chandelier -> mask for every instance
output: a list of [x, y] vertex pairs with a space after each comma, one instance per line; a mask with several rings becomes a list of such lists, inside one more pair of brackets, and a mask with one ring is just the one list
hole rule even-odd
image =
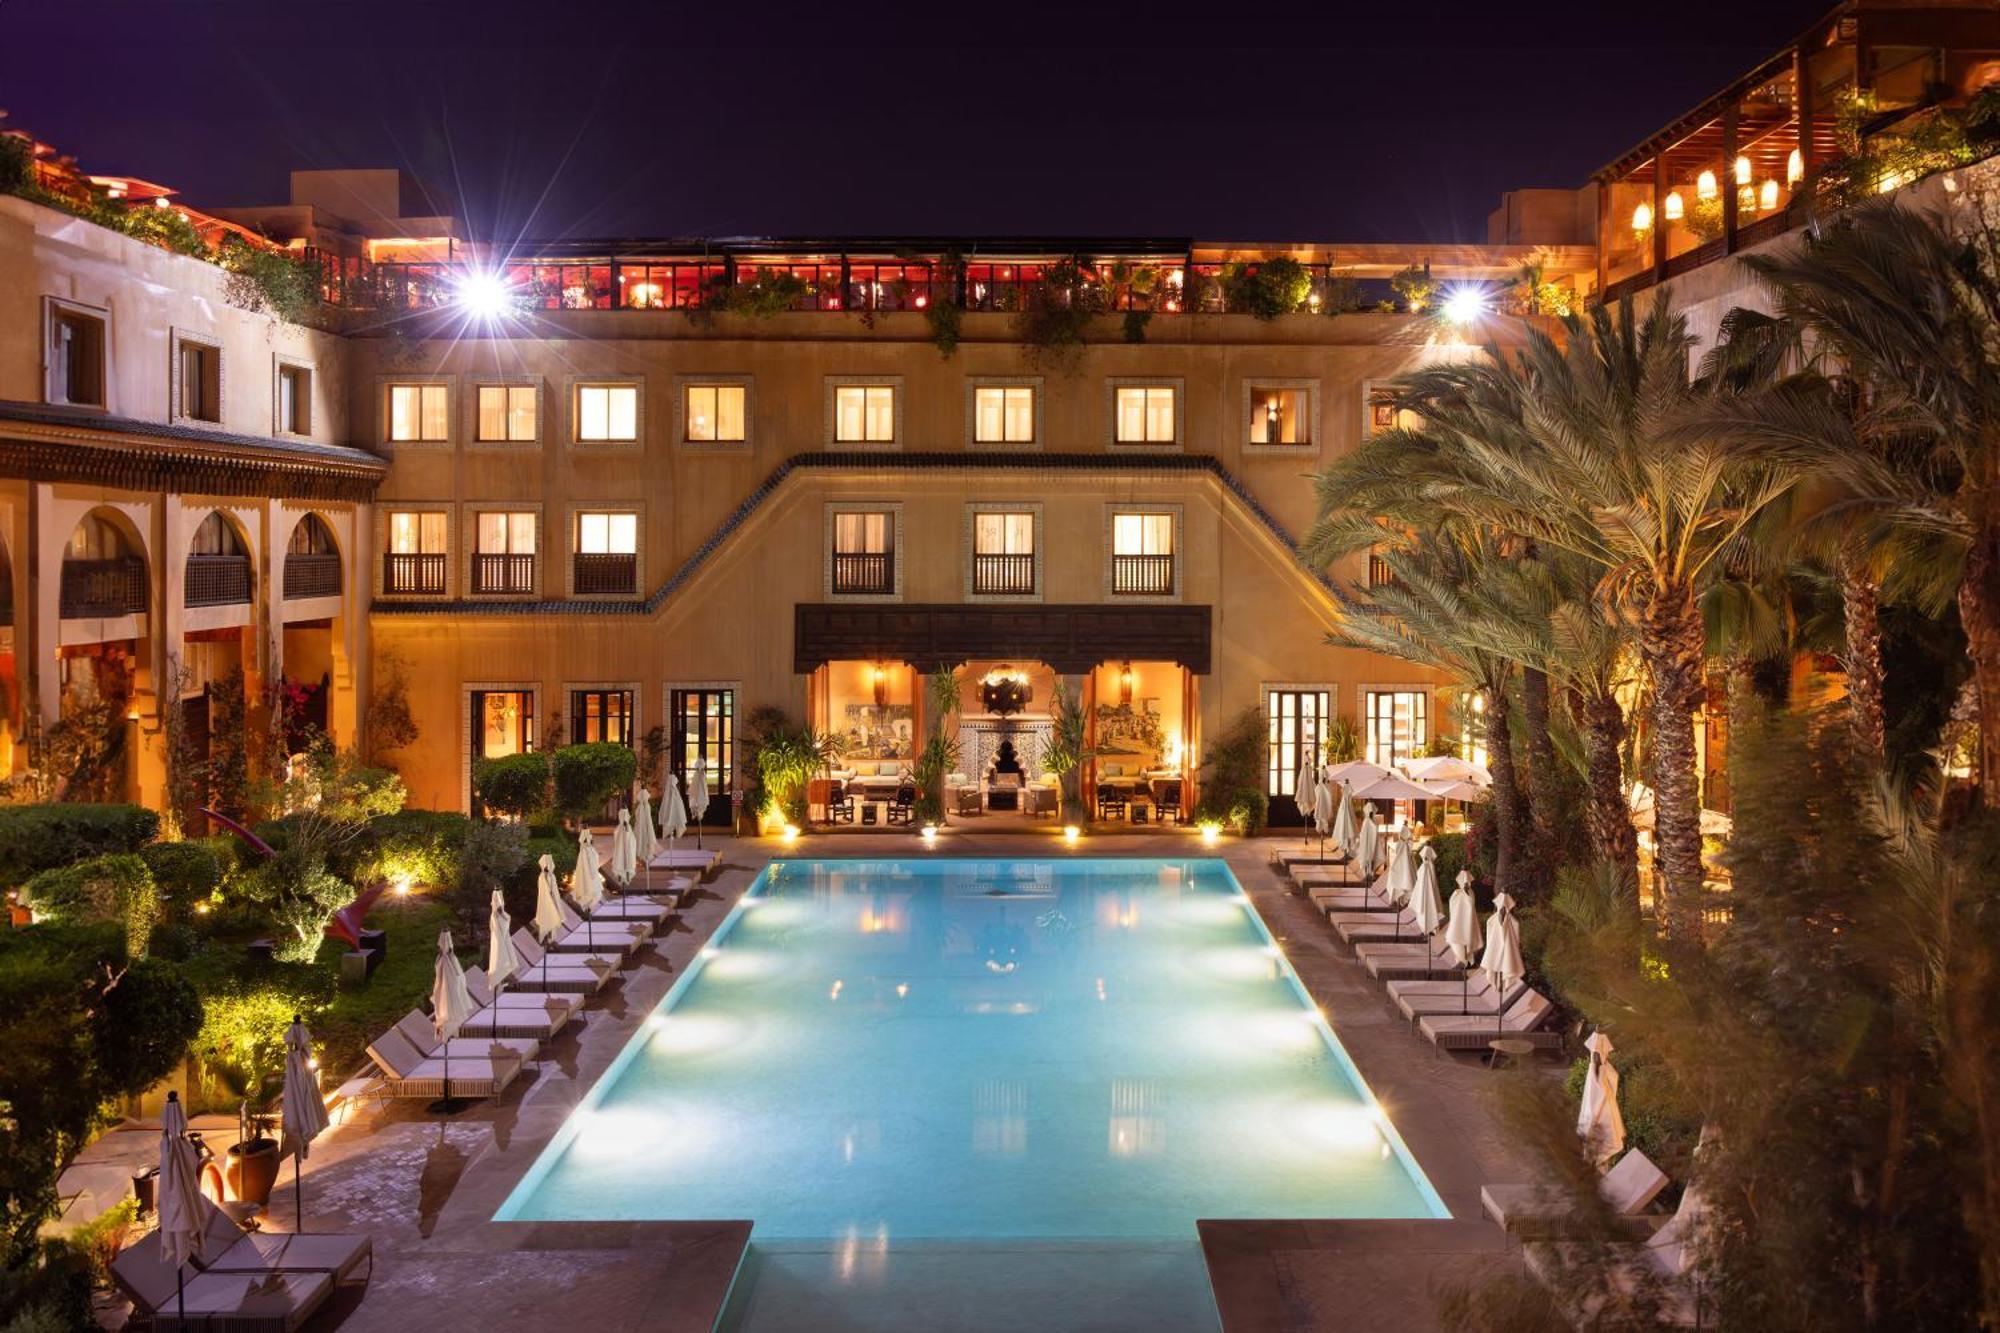
[[1029, 677], [1025, 672], [1004, 664], [986, 673], [979, 681], [979, 692], [982, 705], [992, 714], [1003, 717], [1023, 710], [1033, 696]]

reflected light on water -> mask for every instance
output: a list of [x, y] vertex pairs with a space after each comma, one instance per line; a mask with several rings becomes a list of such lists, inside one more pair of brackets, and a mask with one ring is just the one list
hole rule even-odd
[[858, 1281], [879, 1282], [886, 1272], [889, 1235], [887, 1223], [879, 1223], [866, 1233], [857, 1225], [849, 1224], [833, 1251], [833, 1266], [835, 1279], [844, 1286]]
[[1310, 1142], [1345, 1156], [1362, 1155], [1379, 1155], [1389, 1147], [1383, 1132], [1380, 1112], [1373, 1107], [1351, 1104], [1327, 1104], [1312, 1108], [1304, 1114], [1304, 1134]]
[[745, 1025], [739, 1020], [719, 1015], [676, 1013], [661, 1017], [650, 1044], [653, 1051], [674, 1055], [705, 1054], [735, 1049], [746, 1038]]

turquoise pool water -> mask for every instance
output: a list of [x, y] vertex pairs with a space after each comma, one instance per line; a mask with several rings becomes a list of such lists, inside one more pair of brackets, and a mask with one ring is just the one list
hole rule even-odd
[[826, 1242], [851, 1265], [902, 1242], [1191, 1241], [1196, 1218], [1446, 1216], [1446, 1210], [1395, 1134], [1223, 863], [1212, 859], [920, 860], [776, 862], [755, 884], [499, 1210], [504, 1219], [753, 1219], [756, 1242]]

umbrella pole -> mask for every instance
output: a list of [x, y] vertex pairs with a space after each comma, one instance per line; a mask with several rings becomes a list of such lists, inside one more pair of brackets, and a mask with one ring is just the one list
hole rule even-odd
[[295, 1150], [294, 1158], [295, 1172], [295, 1231], [303, 1233], [302, 1216], [302, 1170], [301, 1166], [302, 1152]]
[[176, 1290], [177, 1322], [181, 1330], [185, 1331], [184, 1274], [185, 1264], [180, 1264], [176, 1270]]

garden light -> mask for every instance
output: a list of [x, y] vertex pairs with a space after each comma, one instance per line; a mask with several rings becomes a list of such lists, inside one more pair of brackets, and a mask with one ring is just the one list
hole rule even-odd
[[1221, 831], [1221, 827], [1218, 822], [1210, 820], [1201, 822], [1200, 827], [1201, 840], [1207, 845], [1214, 845], [1218, 842]]
[[1073, 824], [1065, 827], [1063, 831], [1063, 835], [1066, 842], [1073, 845], [1080, 839], [1082, 831], [1079, 826]]

